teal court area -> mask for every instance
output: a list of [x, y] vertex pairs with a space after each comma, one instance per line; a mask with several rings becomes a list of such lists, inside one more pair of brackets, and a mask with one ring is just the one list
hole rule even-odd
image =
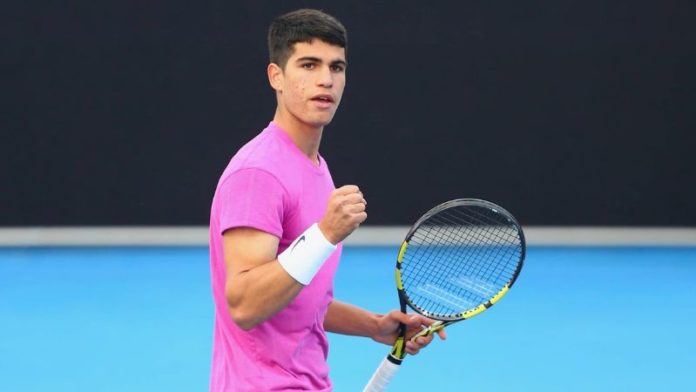
[[[412, 391], [437, 389], [455, 391], [670, 391], [692, 389], [696, 357], [696, 247], [531, 247], [519, 280], [509, 295], [488, 312], [449, 328], [447, 342], [436, 342], [417, 357], [408, 357], [394, 381], [392, 390]], [[207, 391], [212, 329], [212, 300], [210, 295], [207, 247], [9, 247], [0, 249], [0, 391], [14, 392], [63, 391]], [[335, 297], [380, 313], [398, 306], [393, 280], [393, 270], [397, 247], [352, 247], [347, 247], [336, 278]], [[331, 335], [330, 365], [335, 391], [359, 391], [390, 348], [366, 339]]]

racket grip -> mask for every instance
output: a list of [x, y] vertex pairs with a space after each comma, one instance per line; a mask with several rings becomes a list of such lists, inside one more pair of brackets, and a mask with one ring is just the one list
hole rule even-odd
[[363, 390], [363, 392], [381, 392], [386, 390], [387, 386], [401, 365], [393, 363], [387, 356], [382, 362], [371, 378], [368, 383]]

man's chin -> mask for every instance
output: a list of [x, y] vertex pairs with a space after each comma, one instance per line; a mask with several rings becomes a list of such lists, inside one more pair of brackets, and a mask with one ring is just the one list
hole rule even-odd
[[325, 118], [316, 119], [309, 124], [311, 124], [315, 127], [323, 127], [330, 124], [333, 118], [333, 114], [331, 117]]

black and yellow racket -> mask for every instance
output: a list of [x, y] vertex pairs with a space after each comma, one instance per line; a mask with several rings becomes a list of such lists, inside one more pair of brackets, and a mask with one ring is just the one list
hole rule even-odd
[[[396, 268], [396, 281], [401, 310], [405, 314], [407, 305], [420, 314], [437, 321], [410, 339], [429, 335], [453, 323], [470, 318], [483, 312], [500, 300], [514, 284], [522, 268], [526, 250], [525, 239], [521, 226], [511, 214], [501, 207], [487, 201], [476, 199], [457, 199], [440, 204], [423, 215], [410, 229], [398, 253]], [[402, 324], [399, 330], [399, 336], [390, 354], [385, 358], [362, 392], [384, 391], [405, 357], [405, 337], [406, 327]]]

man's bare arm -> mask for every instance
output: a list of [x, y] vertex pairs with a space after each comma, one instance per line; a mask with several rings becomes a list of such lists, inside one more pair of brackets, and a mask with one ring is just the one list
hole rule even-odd
[[278, 262], [276, 257], [279, 240], [273, 235], [259, 230], [248, 228], [237, 228], [226, 231], [223, 235], [223, 243], [227, 276], [225, 292], [230, 313], [233, 319], [241, 328], [248, 330], [271, 317], [281, 310], [296, 297], [304, 286], [291, 277]]

